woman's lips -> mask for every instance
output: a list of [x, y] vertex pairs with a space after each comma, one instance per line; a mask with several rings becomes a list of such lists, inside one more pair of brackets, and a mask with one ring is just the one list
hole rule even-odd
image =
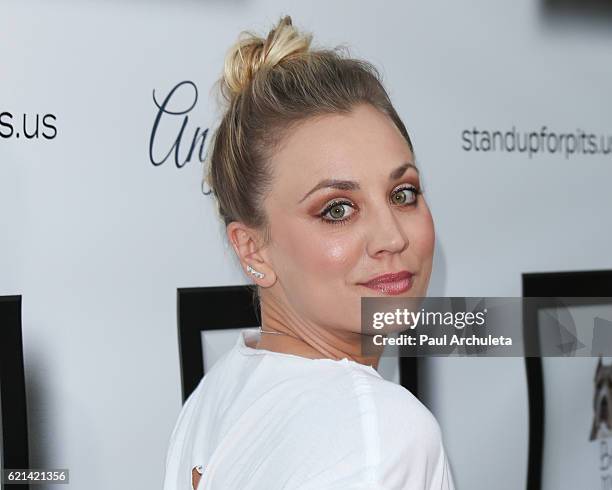
[[376, 290], [389, 295], [396, 295], [407, 291], [412, 287], [413, 281], [413, 274], [408, 272], [402, 272], [402, 273], [391, 275], [380, 276], [366, 283], [360, 284], [371, 289]]

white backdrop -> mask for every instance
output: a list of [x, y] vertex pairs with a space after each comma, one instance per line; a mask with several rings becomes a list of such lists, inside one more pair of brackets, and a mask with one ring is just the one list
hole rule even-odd
[[[291, 14], [296, 25], [314, 33], [316, 43], [328, 46], [346, 42], [354, 55], [374, 62], [381, 69], [389, 92], [413, 139], [437, 233], [431, 296], [521, 296], [521, 272], [612, 268], [610, 213], [612, 209], [612, 154], [599, 155], [489, 151], [465, 151], [461, 132], [474, 129], [536, 131], [611, 133], [612, 21], [575, 15], [552, 16], [535, 0], [458, 2], [313, 0], [309, 2], [269, 0], [180, 1], [2, 0], [0, 7], [0, 115], [0, 150], [0, 294], [22, 294], [32, 467], [69, 467], [72, 488], [160, 488], [167, 442], [181, 405], [175, 293], [177, 288], [247, 283], [226, 243], [211, 200], [200, 192], [202, 166], [196, 157], [179, 169], [171, 159], [156, 167], [149, 159], [149, 143], [156, 112], [152, 91], [161, 100], [176, 85], [189, 79], [198, 87], [199, 99], [189, 114], [179, 152], [184, 158], [196, 128], [213, 128], [217, 117], [211, 87], [221, 71], [225, 51], [243, 28], [265, 33], [281, 14]], [[524, 489], [527, 452], [527, 399], [522, 359], [454, 359], [426, 360], [426, 401], [440, 422], [458, 489]], [[157, 158], [166, 154], [180, 129], [181, 116], [163, 117], [153, 146]], [[186, 109], [194, 98], [185, 85], [172, 103]], [[33, 133], [38, 114], [39, 136], [29, 139], [24, 135]]]

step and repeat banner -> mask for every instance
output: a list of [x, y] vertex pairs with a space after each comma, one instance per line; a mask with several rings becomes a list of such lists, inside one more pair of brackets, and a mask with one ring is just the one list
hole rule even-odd
[[[315, 46], [347, 45], [352, 55], [374, 62], [413, 140], [437, 236], [430, 295], [435, 296], [523, 296], [523, 274], [612, 269], [612, 117], [610, 91], [612, 84], [612, 18], [607, 7], [538, 0], [446, 2], [284, 1], [274, 0], [182, 1], [3, 0], [0, 5], [0, 296], [20, 298], [30, 463], [32, 468], [68, 468], [73, 488], [160, 488], [168, 441], [183, 400], [176, 292], [193, 288], [249, 284], [228, 244], [213, 201], [202, 186], [204, 157], [220, 115], [214, 84], [222, 72], [225, 53], [243, 29], [264, 34], [284, 14], [290, 14], [296, 27], [313, 33]], [[528, 469], [529, 427], [528, 379], [523, 358], [427, 358], [419, 366], [419, 395], [439, 420], [458, 489], [525, 489]], [[588, 428], [583, 443], [590, 453], [581, 459], [594, 464], [588, 483], [609, 481], [612, 442], [601, 435], [589, 442]], [[595, 375], [608, 380], [610, 372], [595, 363], [582, 366], [584, 393], [592, 391]], [[562, 394], [559, 376], [566, 368], [546, 363], [547, 376]], [[211, 359], [233, 343], [228, 337], [215, 340]], [[397, 382], [397, 369], [385, 358], [384, 375]], [[565, 483], [543, 478], [559, 490]]]

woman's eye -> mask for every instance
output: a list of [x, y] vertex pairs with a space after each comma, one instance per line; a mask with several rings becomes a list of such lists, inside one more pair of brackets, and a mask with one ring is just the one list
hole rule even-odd
[[[336, 224], [344, 224], [349, 221], [355, 212], [353, 204], [348, 201], [336, 201], [329, 204], [319, 215], [320, 219], [327, 223]], [[402, 206], [415, 205], [417, 200], [417, 196], [422, 192], [419, 188], [412, 186], [405, 186], [394, 191], [392, 199], [392, 203]]]
[[[392, 199], [395, 204], [403, 205], [403, 204], [415, 202], [416, 198], [419, 193], [418, 189], [414, 187], [410, 186], [408, 187], [400, 188], [394, 193]], [[412, 196], [409, 195], [412, 194]]]
[[[347, 218], [352, 215], [353, 211], [352, 205], [346, 202], [336, 202], [338, 203], [333, 203], [329, 206], [326, 209], [322, 214], [322, 216], [328, 216], [330, 219], [324, 218], [330, 221], [341, 221]], [[348, 208], [351, 211], [347, 211]]]

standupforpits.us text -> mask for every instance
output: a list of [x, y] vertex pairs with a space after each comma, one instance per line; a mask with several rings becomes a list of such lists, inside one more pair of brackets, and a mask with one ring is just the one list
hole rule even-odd
[[511, 152], [525, 153], [531, 158], [538, 153], [561, 154], [567, 159], [573, 155], [608, 155], [612, 153], [612, 134], [599, 134], [585, 131], [578, 129], [574, 132], [567, 132], [561, 133], [549, 130], [547, 126], [543, 126], [538, 130], [520, 131], [514, 126], [510, 129], [505, 131], [476, 128], [462, 130], [462, 150], [470, 152]]

